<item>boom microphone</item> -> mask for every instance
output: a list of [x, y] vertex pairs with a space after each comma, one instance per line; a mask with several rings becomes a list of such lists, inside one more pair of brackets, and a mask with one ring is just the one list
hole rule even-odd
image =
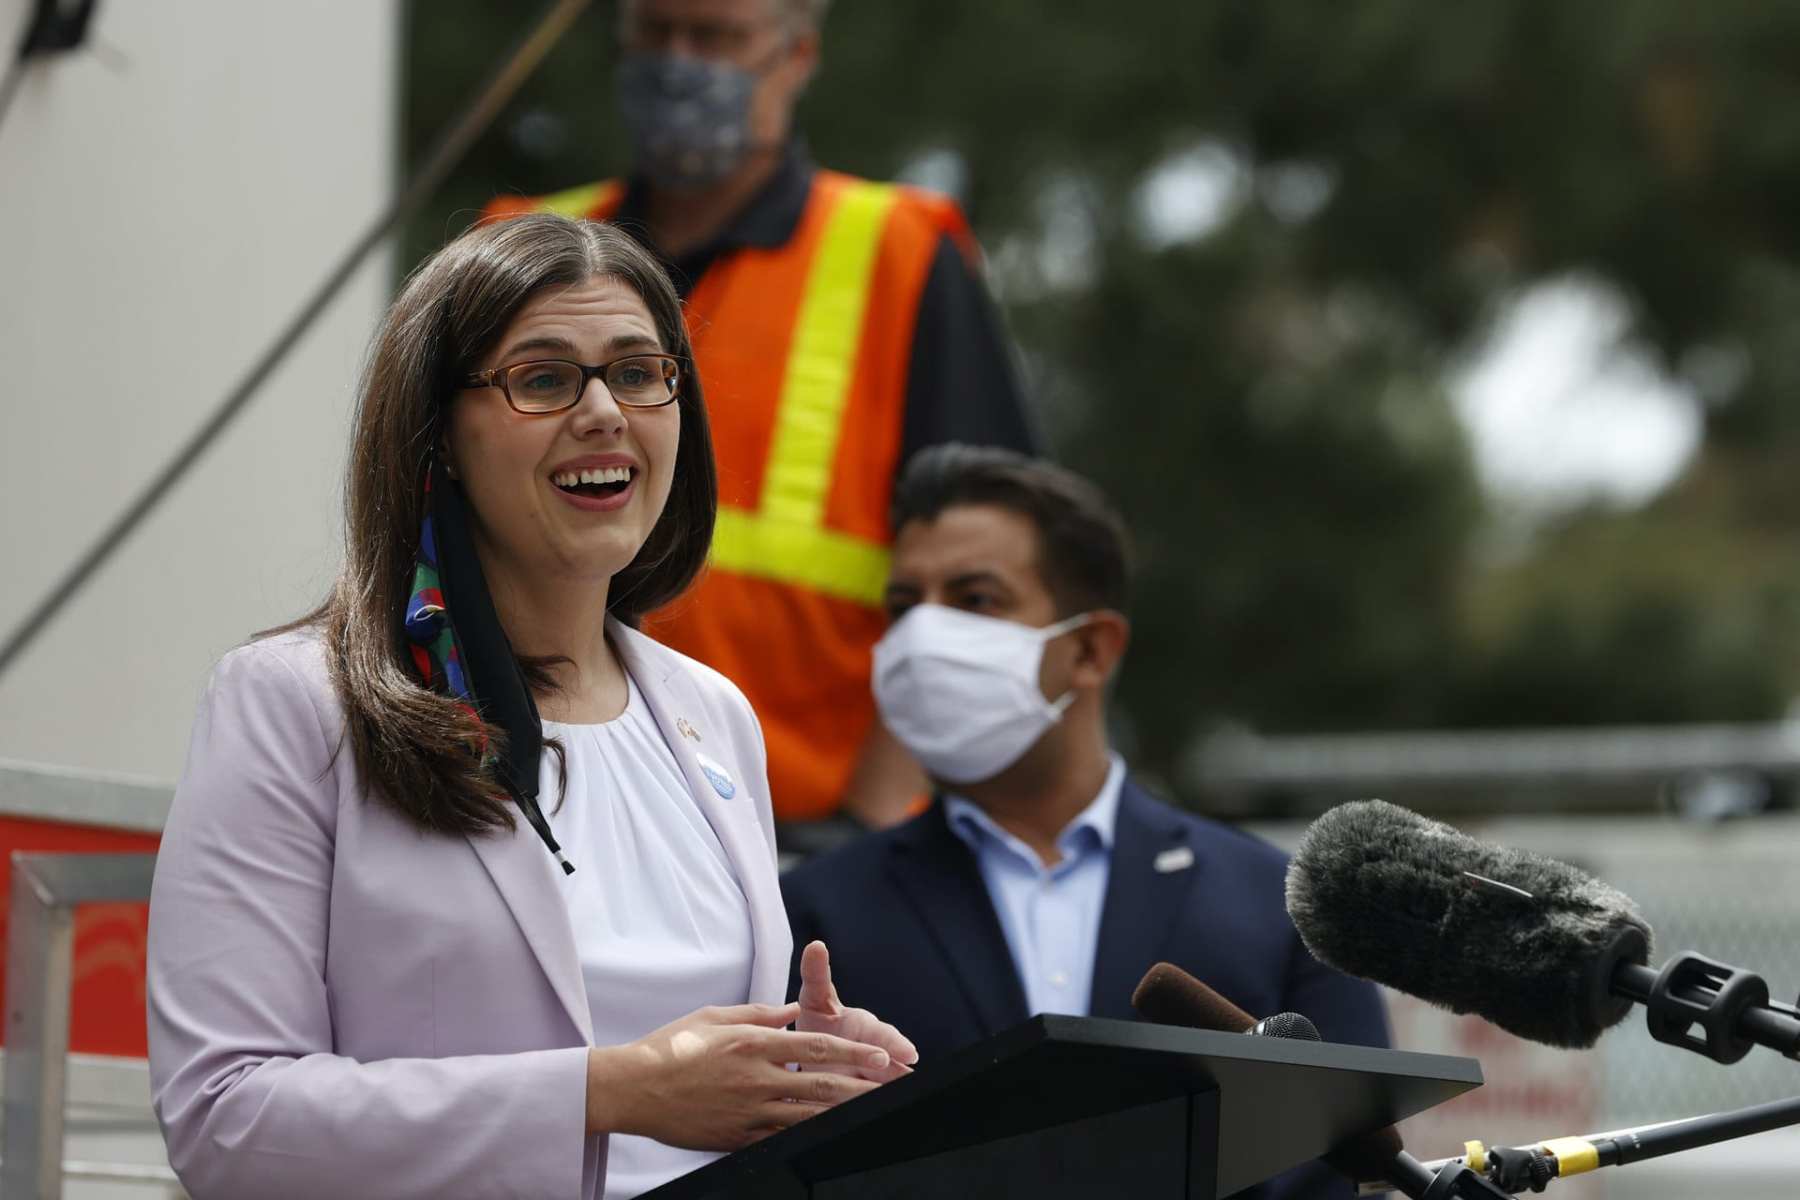
[[1287, 909], [1309, 951], [1326, 964], [1460, 1013], [1472, 1012], [1523, 1038], [1562, 1047], [1587, 1047], [1630, 1011], [1630, 1000], [1615, 996], [1610, 985], [1620, 963], [1646, 964], [1652, 931], [1626, 896], [1566, 864], [1479, 842], [1450, 827], [1380, 800], [1339, 805], [1311, 824], [1290, 864], [1287, 880]]
[[[1152, 966], [1132, 994], [1133, 1009], [1150, 1022], [1220, 1032], [1243, 1033], [1319, 1042], [1318, 1030], [1309, 1019], [1299, 1013], [1282, 1013], [1259, 1021], [1188, 972], [1164, 961]], [[1396, 1128], [1389, 1126], [1350, 1140], [1322, 1157], [1326, 1163], [1358, 1184], [1393, 1178], [1404, 1146]]]
[[1474, 840], [1447, 826], [1378, 800], [1341, 805], [1313, 822], [1290, 865], [1287, 881], [1288, 912], [1314, 956], [1344, 972], [1373, 980], [1455, 1012], [1474, 1013], [1519, 1036], [1556, 1046], [1587, 1048], [1637, 1002], [1645, 1005], [1651, 1037], [1724, 1063], [1736, 1062], [1758, 1044], [1800, 1061], [1800, 1006], [1773, 1001], [1762, 977], [1688, 951], [1670, 958], [1658, 971], [1647, 967], [1651, 931], [1627, 896], [1564, 863]]

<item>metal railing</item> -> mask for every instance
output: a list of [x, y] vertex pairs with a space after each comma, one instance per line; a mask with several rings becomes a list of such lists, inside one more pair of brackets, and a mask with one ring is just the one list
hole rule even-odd
[[161, 833], [174, 795], [172, 785], [132, 776], [0, 758], [0, 817], [20, 817], [134, 832]]
[[1800, 784], [1800, 720], [1771, 723], [1265, 736], [1239, 731], [1219, 732], [1200, 744], [1187, 762], [1182, 782], [1209, 800], [1214, 811], [1247, 816], [1267, 815], [1270, 796], [1287, 798], [1279, 807], [1294, 812], [1320, 811], [1341, 800], [1377, 796], [1431, 808], [1468, 811], [1648, 811], [1681, 805], [1705, 784], [1724, 782], [1753, 789], [1756, 782]]
[[81, 904], [143, 901], [149, 898], [155, 858], [154, 854], [53, 854], [20, 852], [13, 854], [6, 964], [7, 996], [4, 1063], [0, 1065], [0, 1102], [4, 1115], [3, 1147], [0, 1151], [0, 1194], [11, 1200], [61, 1200], [64, 1178], [176, 1185], [176, 1176], [165, 1165], [104, 1163], [64, 1159], [65, 1121], [68, 1097], [71, 990], [73, 983], [74, 911]]

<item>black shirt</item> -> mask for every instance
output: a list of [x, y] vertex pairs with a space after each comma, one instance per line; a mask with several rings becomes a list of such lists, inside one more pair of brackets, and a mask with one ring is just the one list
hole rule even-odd
[[[1033, 455], [1040, 452], [1035, 426], [1027, 414], [1011, 353], [996, 309], [974, 268], [952, 237], [941, 236], [920, 299], [908, 370], [901, 462], [923, 447], [952, 441], [1005, 447]], [[677, 258], [669, 259], [649, 239], [644, 218], [646, 197], [642, 179], [632, 178], [613, 221], [658, 256], [685, 301], [698, 280], [721, 255], [740, 248], [777, 248], [787, 243], [796, 230], [811, 191], [814, 167], [802, 145], [793, 141], [770, 179], [712, 240]]]

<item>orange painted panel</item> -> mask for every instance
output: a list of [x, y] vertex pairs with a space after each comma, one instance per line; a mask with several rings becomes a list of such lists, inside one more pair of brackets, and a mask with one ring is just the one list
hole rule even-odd
[[[85, 1053], [140, 1057], [146, 1054], [145, 1009], [145, 962], [148, 904], [87, 904], [76, 909], [70, 1050]], [[159, 846], [158, 835], [15, 817], [0, 817], [0, 945], [4, 942], [11, 886], [11, 856], [14, 851], [64, 853], [154, 852]], [[6, 982], [0, 955], [0, 1011], [4, 1010]]]

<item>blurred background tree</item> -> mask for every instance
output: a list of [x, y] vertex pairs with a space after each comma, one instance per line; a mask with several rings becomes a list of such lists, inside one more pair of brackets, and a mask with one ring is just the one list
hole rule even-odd
[[[1409, 0], [1290, 6], [1249, 0], [1153, 0], [1110, 10], [1074, 0], [838, 2], [827, 23], [823, 69], [801, 111], [806, 139], [822, 164], [949, 190], [971, 213], [1055, 453], [1117, 497], [1140, 543], [1135, 649], [1121, 683], [1121, 732], [1138, 766], [1177, 785], [1197, 737], [1223, 721], [1271, 731], [1760, 719], [1783, 713], [1800, 677], [1800, 407], [1800, 108], [1800, 7], [1741, 0], [1594, 5], [1508, 0], [1473, 7]], [[1669, 484], [1630, 502], [1586, 493], [1520, 507], [1484, 479], [1456, 398], [1457, 381], [1531, 289], [1573, 279], [1611, 299], [1621, 320], [1606, 350], [1636, 355], [1698, 409], [1701, 444]], [[628, 164], [612, 105], [612, 13], [585, 17], [406, 237], [407, 266], [462, 228], [496, 191], [545, 192], [621, 172]], [[416, 156], [527, 19], [516, 6], [437, 0], [410, 6], [406, 145]]]

